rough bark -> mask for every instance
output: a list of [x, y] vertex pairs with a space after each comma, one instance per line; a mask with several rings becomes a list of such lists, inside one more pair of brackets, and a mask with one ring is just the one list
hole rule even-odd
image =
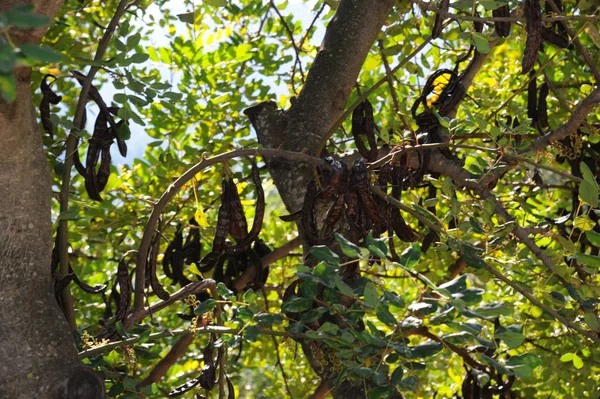
[[[322, 44], [307, 77], [306, 83], [293, 106], [287, 111], [278, 110], [274, 103], [262, 103], [246, 111], [256, 131], [260, 144], [268, 148], [281, 148], [294, 151], [304, 151], [315, 153], [320, 143], [343, 112], [351, 91], [355, 84], [362, 65], [395, 1], [391, 0], [342, 0], [333, 19], [329, 24]], [[293, 213], [301, 208], [306, 188], [312, 177], [312, 168], [276, 158], [268, 163], [269, 171], [288, 210]], [[334, 387], [331, 393], [336, 398], [366, 397], [364, 382], [347, 380], [338, 385], [335, 382], [338, 375], [330, 370], [324, 370], [320, 374], [327, 385]], [[311, 345], [303, 345], [305, 353], [312, 364]], [[317, 370], [318, 366], [312, 365]]]
[[[10, 104], [0, 99], [0, 304], [0, 354], [3, 359], [0, 363], [0, 398], [97, 398], [103, 396], [102, 379], [79, 363], [75, 345], [67, 324], [54, 298], [49, 265], [52, 241], [51, 220], [51, 180], [48, 166], [43, 150], [41, 133], [37, 123], [31, 96], [30, 68], [16, 67], [17, 89], [16, 100]], [[10, 30], [15, 44], [39, 42], [46, 28], [31, 30]], [[41, 0], [33, 3], [38, 11], [53, 18], [62, 4], [61, 0]], [[8, 10], [23, 1], [8, 0], [0, 3], [0, 13]]]

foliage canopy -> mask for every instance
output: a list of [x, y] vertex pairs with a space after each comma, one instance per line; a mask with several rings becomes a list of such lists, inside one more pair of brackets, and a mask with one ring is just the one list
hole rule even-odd
[[[600, 117], [597, 111], [600, 56], [597, 9], [589, 2], [490, 1], [424, 2], [397, 1], [366, 56], [354, 90], [341, 104], [346, 112], [321, 140], [323, 151], [259, 152], [260, 124], [247, 109], [272, 100], [282, 111], [295, 106], [316, 62], [325, 29], [334, 25], [336, 10], [353, 1], [186, 1], [182, 10], [168, 1], [67, 1], [40, 45], [11, 46], [11, 29], [43, 26], [47, 21], [24, 6], [0, 16], [0, 92], [7, 101], [14, 99], [14, 64], [33, 65], [34, 103], [48, 108], [40, 114], [45, 151], [53, 173], [53, 216], [57, 239], [52, 261], [59, 301], [74, 327], [83, 361], [104, 374], [110, 397], [163, 397], [188, 381], [217, 386], [202, 393], [214, 398], [231, 388], [239, 398], [309, 397], [324, 378], [329, 389], [349, 381], [359, 381], [368, 397], [452, 397], [507, 386], [513, 397], [597, 397], [600, 366], [598, 305], [600, 294], [599, 158]], [[287, 209], [270, 174], [274, 152], [291, 165], [309, 164], [323, 184], [313, 215], [300, 215], [301, 240], [295, 223], [279, 218], [300, 209]], [[352, 162], [361, 157], [368, 159], [367, 191], [354, 194], [366, 208], [372, 201], [383, 222], [364, 209], [345, 222], [332, 223], [329, 240], [323, 239], [326, 208], [336, 201], [349, 208], [351, 188], [322, 201], [336, 174], [335, 161], [323, 162], [312, 155], [331, 155], [357, 174]], [[220, 229], [236, 244], [247, 233], [220, 224], [226, 203], [238, 193], [250, 229], [259, 211], [260, 187], [264, 190], [265, 209], [259, 242], [223, 263], [226, 243], [221, 243], [220, 261], [211, 262]], [[386, 164], [402, 172], [388, 198], [388, 181], [380, 182]], [[407, 222], [405, 237], [385, 221], [393, 213]], [[531, 49], [536, 17], [543, 30], [541, 49]], [[127, 284], [141, 258], [149, 267]], [[359, 118], [371, 118], [373, 125], [361, 135]], [[524, 73], [524, 55], [534, 59], [530, 73]], [[209, 384], [201, 378], [203, 368], [215, 373]], [[147, 296], [128, 297], [145, 284]], [[296, 189], [303, 200], [307, 186], [300, 181]], [[82, 176], [71, 170], [81, 156]], [[174, 359], [170, 367], [160, 368], [160, 359]], [[347, 226], [355, 222], [365, 229], [357, 233]], [[47, 89], [63, 97], [53, 103]], [[206, 289], [193, 298], [190, 287]], [[86, 71], [81, 82], [71, 72]], [[427, 79], [443, 68], [436, 81]]]

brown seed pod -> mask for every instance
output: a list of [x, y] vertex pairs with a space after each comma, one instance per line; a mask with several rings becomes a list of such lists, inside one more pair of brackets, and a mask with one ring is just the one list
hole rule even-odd
[[541, 36], [543, 40], [559, 48], [569, 48], [570, 47], [568, 36], [562, 35], [549, 28], [544, 27], [541, 32]]
[[[510, 35], [511, 25], [511, 21], [495, 21], [494, 24], [496, 33], [501, 37], [507, 37]], [[502, 17], [510, 17], [510, 10], [507, 4], [498, 8], [497, 8], [492, 11], [493, 17], [497, 18]]]
[[255, 214], [251, 230], [233, 247], [227, 250], [227, 254], [236, 254], [244, 251], [249, 248], [252, 243], [257, 239], [262, 227], [265, 209], [265, 203], [264, 192], [260, 178], [260, 174], [258, 168], [254, 162], [252, 164], [252, 179], [256, 189], [256, 197]]
[[159, 253], [160, 237], [159, 235], [155, 235], [151, 249], [149, 263], [148, 261], [150, 283], [152, 288], [154, 292], [160, 299], [167, 300], [171, 297], [169, 294], [160, 283], [157, 277], [156, 273], [158, 253]]
[[[434, 40], [435, 39], [439, 37], [442, 31], [443, 25], [443, 21], [444, 17], [439, 13], [437, 13], [435, 19], [434, 25], [432, 29], [432, 33], [431, 36]], [[439, 9], [444, 12], [448, 12], [449, 8], [449, 0], [441, 0], [440, 4]]]
[[228, 178], [225, 182], [224, 190], [228, 190], [228, 196], [227, 194], [229, 208], [231, 213], [231, 222], [228, 233], [238, 241], [244, 239], [248, 233], [248, 227], [246, 218], [236, 186], [232, 178]]
[[525, 50], [522, 63], [522, 73], [527, 73], [533, 68], [537, 60], [538, 53], [541, 45], [542, 31], [542, 15], [539, 0], [524, 0], [525, 15], [527, 22], [527, 37]]
[[535, 75], [535, 70], [530, 71], [530, 82], [528, 83], [527, 100], [527, 115], [532, 121], [532, 125], [535, 125], [537, 121], [537, 87]]
[[42, 100], [39, 106], [40, 113], [42, 125], [45, 131], [47, 132], [51, 139], [53, 139], [53, 127], [52, 123], [50, 119], [50, 104], [59, 104], [63, 97], [57, 95], [50, 87], [50, 84], [47, 83], [47, 79], [50, 77], [56, 80], [55, 76], [50, 74], [46, 74], [43, 78], [40, 84], [40, 88], [42, 93]]
[[[355, 108], [352, 115], [352, 133], [355, 144], [360, 154], [365, 158], [371, 161], [375, 160], [377, 156], [377, 145], [374, 130], [374, 120], [372, 104], [367, 99]], [[361, 136], [366, 136], [370, 147], [370, 151], [366, 146]]]
[[549, 91], [549, 87], [546, 81], [541, 85], [539, 96], [537, 108], [537, 119], [538, 123], [537, 124], [540, 134], [544, 134], [545, 129], [549, 127], [548, 117], [547, 98]]
[[361, 159], [354, 162], [352, 169], [355, 184], [353, 188], [357, 193], [361, 204], [366, 213], [374, 223], [385, 225], [387, 221], [385, 219], [380, 213], [374, 200], [373, 200], [369, 186], [369, 177], [368, 172], [364, 163]]

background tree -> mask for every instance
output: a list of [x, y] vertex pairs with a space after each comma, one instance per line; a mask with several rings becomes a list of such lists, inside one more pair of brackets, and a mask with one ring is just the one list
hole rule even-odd
[[14, 358], [0, 366], [0, 397], [101, 397], [101, 375], [111, 397], [186, 395], [257, 397], [465, 397], [594, 397], [599, 369], [598, 275], [600, 239], [598, 219], [599, 38], [597, 10], [589, 3], [491, 1], [442, 3], [349, 0], [284, 2], [204, 0], [178, 8], [169, 2], [124, 1], [102, 2], [4, 2], [0, 7], [0, 173], [1, 269], [0, 349]]

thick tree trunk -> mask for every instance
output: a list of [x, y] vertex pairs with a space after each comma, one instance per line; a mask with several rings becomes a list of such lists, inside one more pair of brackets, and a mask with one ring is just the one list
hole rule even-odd
[[[266, 147], [300, 151], [316, 152], [320, 143], [343, 112], [352, 89], [355, 84], [364, 61], [396, 0], [342, 0], [334, 17], [328, 26], [322, 45], [308, 75], [306, 83], [294, 105], [287, 111], [278, 110], [274, 103], [262, 103], [246, 111], [256, 131], [260, 144]], [[268, 163], [269, 171], [288, 210], [294, 212], [301, 209], [307, 185], [312, 178], [312, 168], [285, 160], [273, 160]], [[332, 394], [335, 398], [366, 398], [363, 381], [345, 381], [336, 385], [337, 375], [335, 371], [325, 368], [319, 373], [327, 385], [333, 387]], [[320, 369], [312, 360], [311, 345], [303, 345], [305, 354], [315, 370]], [[396, 392], [392, 398], [402, 397]], [[322, 347], [324, 353], [329, 349]]]
[[[21, 66], [14, 69], [17, 80], [17, 96], [14, 102], [8, 103], [0, 98], [0, 357], [0, 398], [93, 398], [102, 397], [98, 389], [103, 383], [95, 374], [82, 367], [79, 361], [73, 337], [54, 297], [49, 265], [52, 241], [51, 208], [51, 177], [43, 149], [41, 136], [31, 98], [30, 69]], [[33, 30], [11, 30], [11, 34], [17, 45], [26, 42], [39, 42], [46, 29]], [[62, 4], [62, 0], [42, 0], [34, 3], [38, 12], [46, 14], [52, 19]], [[20, 2], [10, 0], [0, 2], [0, 13], [7, 11]]]

